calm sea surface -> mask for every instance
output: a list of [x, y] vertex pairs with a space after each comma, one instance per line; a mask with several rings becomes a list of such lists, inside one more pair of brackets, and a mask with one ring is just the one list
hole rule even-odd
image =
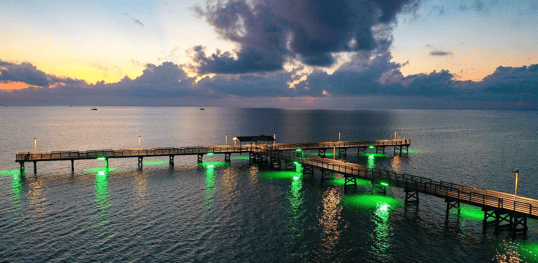
[[460, 216], [454, 212], [446, 222], [444, 199], [421, 195], [419, 206], [405, 209], [402, 203], [405, 195], [402, 189], [390, 188], [387, 195], [373, 194], [369, 183], [361, 182], [358, 189], [344, 192], [340, 179], [320, 183], [320, 172], [316, 170], [314, 178], [302, 177], [291, 171], [270, 171], [249, 163], [247, 155], [232, 155], [231, 165], [224, 163], [224, 155], [204, 156], [204, 165], [197, 165], [196, 156], [176, 157], [174, 169], [170, 170], [167, 158], [145, 158], [143, 171], [137, 170], [137, 159], [110, 159], [108, 171], [102, 162], [95, 160], [76, 161], [73, 175], [68, 161], [38, 163], [38, 175], [33, 176], [33, 164], [26, 163], [27, 176], [19, 175], [14, 153], [34, 150], [34, 137], [39, 151], [136, 148], [140, 134], [142, 148], [223, 145], [226, 133], [230, 142], [234, 136], [276, 133], [277, 142], [303, 142], [336, 141], [341, 130], [343, 140], [393, 139], [395, 130], [399, 137], [412, 140], [410, 153], [401, 156], [368, 154], [359, 156], [355, 150], [348, 151], [347, 161], [384, 169], [510, 193], [514, 191], [514, 169], [521, 171], [519, 195], [538, 199], [538, 113], [533, 111], [411, 110], [309, 110], [206, 108], [153, 108], [101, 107], [96, 112], [84, 107], [2, 107], [0, 114], [0, 262], [7, 262], [167, 261], [186, 262], [503, 262], [518, 258], [525, 262], [538, 262], [538, 222], [530, 219], [528, 236], [512, 239], [507, 231], [495, 236], [493, 229], [482, 230], [482, 211], [465, 205]]

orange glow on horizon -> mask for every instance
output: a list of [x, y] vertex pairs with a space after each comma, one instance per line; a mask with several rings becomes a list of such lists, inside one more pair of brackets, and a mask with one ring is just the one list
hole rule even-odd
[[32, 85], [27, 84], [23, 82], [0, 82], [0, 90], [5, 91], [9, 91], [16, 90], [25, 89], [29, 87], [32, 87]]

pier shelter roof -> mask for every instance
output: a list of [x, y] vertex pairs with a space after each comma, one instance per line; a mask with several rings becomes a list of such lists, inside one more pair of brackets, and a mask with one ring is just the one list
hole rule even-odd
[[238, 136], [233, 138], [234, 141], [239, 141], [240, 143], [259, 142], [266, 142], [264, 143], [274, 142], [275, 140], [273, 137], [264, 135], [260, 135], [258, 136]]

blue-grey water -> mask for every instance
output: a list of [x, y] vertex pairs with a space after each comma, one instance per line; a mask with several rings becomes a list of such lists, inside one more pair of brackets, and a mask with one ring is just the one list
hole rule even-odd
[[108, 171], [102, 162], [95, 160], [76, 161], [73, 175], [69, 161], [38, 162], [37, 175], [33, 176], [33, 164], [26, 163], [26, 176], [20, 176], [15, 158], [15, 152], [33, 151], [36, 137], [38, 151], [137, 148], [140, 134], [142, 148], [163, 147], [206, 146], [223, 144], [227, 133], [230, 145], [234, 136], [276, 133], [277, 142], [303, 142], [336, 141], [340, 130], [343, 140], [393, 139], [395, 130], [398, 137], [412, 140], [410, 153], [398, 157], [391, 154], [358, 156], [356, 150], [348, 151], [347, 161], [384, 169], [510, 193], [514, 193], [514, 169], [521, 171], [519, 195], [538, 199], [538, 115], [536, 111], [414, 110], [335, 110], [251, 109], [217, 108], [156, 108], [100, 107], [96, 112], [84, 107], [2, 107], [0, 114], [0, 262], [106, 262], [117, 261], [150, 262], [174, 261], [179, 262], [469, 262], [532, 262], [538, 260], [538, 222], [530, 219], [528, 235], [514, 238], [507, 231], [496, 235], [491, 227], [482, 231], [482, 212], [464, 206], [461, 214], [451, 213], [449, 220], [445, 222], [445, 201], [439, 198], [421, 195], [418, 207], [404, 208], [402, 201], [405, 195], [401, 189], [391, 187], [386, 195], [373, 194], [367, 183], [346, 192], [336, 180], [320, 184], [320, 173], [316, 170], [314, 178], [298, 177], [292, 172], [268, 171], [249, 162], [246, 155], [232, 155], [231, 165], [225, 165], [223, 155], [204, 156], [204, 165], [197, 165], [196, 156], [176, 157], [174, 169], [169, 168], [167, 158], [144, 158], [144, 170], [138, 171], [136, 159], [110, 159]]

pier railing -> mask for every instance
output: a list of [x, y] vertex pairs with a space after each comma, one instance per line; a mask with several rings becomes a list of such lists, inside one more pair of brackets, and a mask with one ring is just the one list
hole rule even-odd
[[287, 151], [283, 151], [272, 148], [258, 149], [258, 153], [267, 155], [273, 158], [278, 158], [296, 161], [300, 163], [334, 171], [343, 174], [344, 177], [354, 177], [369, 180], [375, 183], [386, 183], [390, 185], [420, 192], [481, 207], [485, 209], [502, 209], [532, 216], [538, 219], [538, 200], [527, 198], [490, 190], [480, 190], [472, 186], [441, 181], [435, 181], [429, 178], [407, 174], [399, 174], [395, 172], [381, 169], [370, 168], [357, 164], [310, 155], [305, 155]]
[[371, 146], [375, 147], [392, 146], [407, 146], [411, 144], [411, 140], [405, 139], [395, 139], [391, 140], [383, 140], [361, 141], [348, 141], [326, 142], [322, 142], [312, 143], [308, 142], [304, 143], [280, 143], [272, 145], [267, 145], [268, 150], [270, 148], [274, 150], [290, 150], [299, 148], [302, 149], [314, 149], [345, 148], [366, 148]]
[[62, 151], [40, 152], [18, 152], [16, 155], [16, 161], [27, 161], [73, 159], [88, 159], [100, 157], [126, 157], [149, 156], [158, 156], [179, 155], [196, 154], [219, 153], [239, 153], [253, 151], [255, 146], [251, 145], [235, 146], [227, 146], [213, 146], [207, 147], [197, 146], [183, 147], [179, 148], [167, 147], [147, 149], [141, 148], [136, 148], [115, 150], [109, 149], [92, 150], [82, 151]]

